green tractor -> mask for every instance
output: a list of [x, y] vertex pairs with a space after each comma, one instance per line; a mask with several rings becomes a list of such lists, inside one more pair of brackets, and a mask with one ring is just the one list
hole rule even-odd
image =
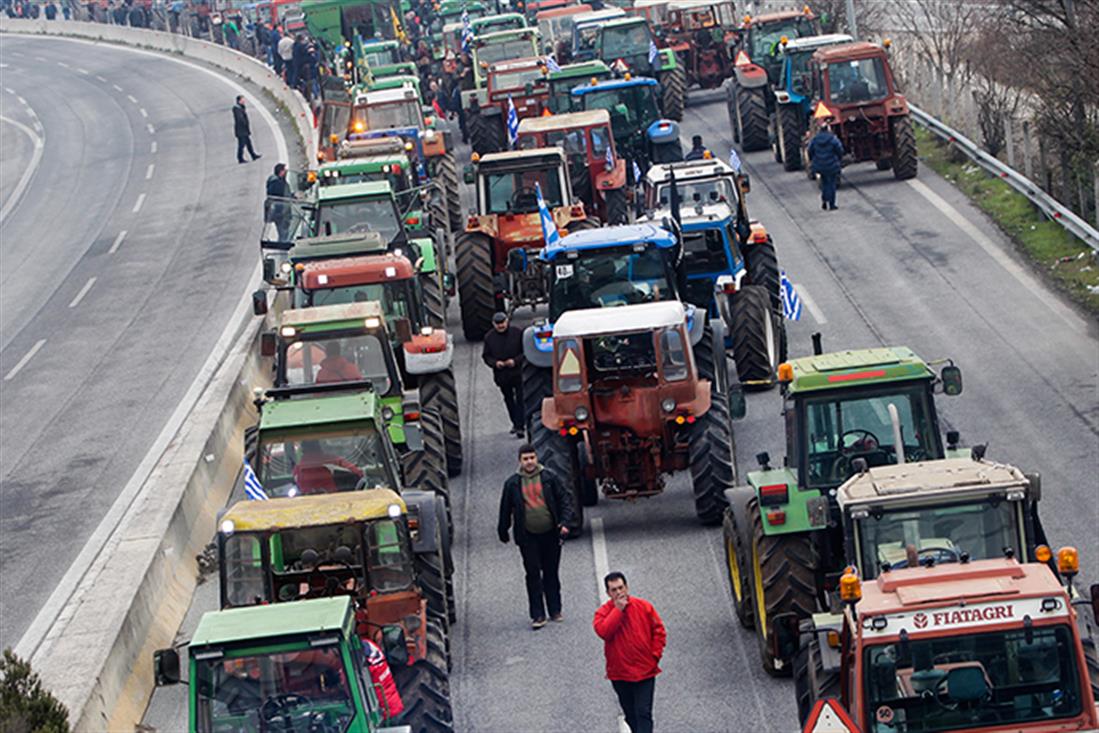
[[375, 79], [387, 77], [409, 75], [418, 78], [415, 63], [405, 60], [399, 41], [392, 40], [379, 40], [367, 41], [357, 35], [353, 44], [356, 69], [360, 70], [360, 78], [371, 76]]
[[392, 39], [395, 35], [391, 12], [392, 5], [390, 0], [302, 0], [301, 4], [305, 17], [305, 22], [310, 36], [317, 40], [328, 56], [333, 57], [355, 37]]
[[590, 61], [561, 66], [558, 71], [553, 71], [548, 73], [549, 95], [546, 105], [553, 114], [567, 113], [573, 110], [573, 99], [571, 95], [571, 90], [578, 85], [587, 84], [592, 80], [601, 81], [610, 79], [613, 71], [602, 61], [597, 59]]
[[805, 619], [826, 605], [822, 600], [827, 590], [834, 587], [848, 561], [835, 490], [856, 473], [875, 467], [964, 456], [969, 453], [958, 449], [958, 432], [948, 431], [944, 445], [934, 394], [958, 395], [962, 390], [961, 370], [949, 362], [939, 373], [904, 346], [821, 354], [819, 336], [814, 336], [814, 355], [792, 360], [778, 366], [787, 445], [782, 467], [772, 467], [767, 452], [756, 456], [761, 468], [747, 474], [748, 485], [730, 489], [724, 523], [727, 566], [737, 615], [743, 625], [755, 629], [765, 670], [774, 675], [789, 674], [789, 661], [775, 648], [774, 620], [782, 615]]
[[469, 119], [480, 116], [484, 107], [487, 114], [492, 108], [488, 91], [488, 76], [490, 67], [500, 62], [521, 59], [540, 57], [539, 42], [539, 32], [536, 27], [492, 32], [473, 37], [470, 42], [474, 88], [461, 90], [461, 105]]
[[[399, 733], [408, 727], [381, 727], [387, 713], [372, 681], [363, 646], [357, 634], [354, 609], [350, 597], [343, 596], [286, 604], [266, 605], [204, 613], [188, 645], [188, 733], [219, 730], [309, 730], [351, 733]], [[181, 656], [175, 647], [156, 651], [154, 658], [155, 682], [158, 687], [181, 683]], [[394, 661], [402, 654], [395, 634], [390, 634], [394, 641], [383, 648]]]
[[598, 26], [595, 45], [596, 55], [621, 74], [630, 74], [655, 78], [659, 82], [662, 116], [680, 122], [683, 118], [683, 111], [686, 105], [686, 79], [685, 70], [678, 62], [675, 52], [667, 48], [653, 52], [656, 47], [655, 39], [647, 22], [642, 16], [610, 20]]

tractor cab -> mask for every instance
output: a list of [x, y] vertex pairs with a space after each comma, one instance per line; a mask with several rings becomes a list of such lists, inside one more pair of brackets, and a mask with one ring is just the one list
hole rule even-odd
[[594, 45], [596, 58], [603, 59], [620, 74], [628, 71], [635, 74], [653, 75], [660, 65], [650, 61], [651, 50], [656, 40], [648, 24], [642, 17], [622, 17], [606, 21], [597, 27]]
[[[585, 111], [600, 109], [607, 110], [610, 115], [617, 153], [637, 163], [643, 174], [652, 160], [683, 159], [678, 137], [678, 128], [673, 121], [660, 119], [660, 88], [656, 79], [627, 76], [623, 79], [608, 80], [575, 87], [572, 91], [575, 108]], [[664, 129], [661, 124], [670, 132], [675, 126], [674, 140], [666, 140], [660, 134]]]
[[487, 82], [488, 104], [500, 108], [502, 120], [507, 114], [510, 101], [514, 106], [519, 119], [541, 115], [548, 93], [547, 74], [542, 57], [532, 57], [499, 62], [491, 65], [488, 71]]
[[[592, 8], [587, 4], [578, 4], [538, 11], [535, 17], [535, 24], [539, 30], [547, 55], [556, 53], [558, 62], [563, 65], [570, 61], [572, 29], [577, 16], [591, 12]], [[566, 52], [563, 56], [562, 51]]]
[[352, 112], [350, 140], [371, 139], [370, 132], [394, 131], [407, 132], [407, 136], [414, 144], [419, 132], [427, 128], [417, 91], [407, 86], [359, 94]]
[[613, 7], [576, 15], [572, 27], [571, 62], [576, 63], [606, 58], [599, 55], [597, 45], [600, 25], [609, 21], [626, 17], [625, 11], [619, 8]]
[[376, 232], [388, 243], [398, 246], [408, 241], [401, 212], [388, 182], [366, 182], [319, 187], [313, 217], [313, 235], [319, 237], [366, 232]]
[[684, 63], [687, 85], [710, 89], [720, 86], [731, 74], [732, 68], [729, 50], [735, 43], [736, 12], [732, 0], [674, 0], [668, 4], [667, 24], [662, 30], [663, 42], [677, 54]]
[[[720, 205], [727, 207], [747, 222], [745, 195], [748, 191], [750, 183], [747, 175], [738, 173], [724, 161], [713, 158], [702, 160], [652, 165], [644, 178], [644, 207], [649, 214], [658, 218], [671, 217], [672, 176], [674, 175], [679, 206], [684, 211], [699, 205], [706, 206]], [[748, 233], [741, 231], [741, 238], [746, 240]]]
[[495, 15], [488, 15], [471, 21], [471, 29], [474, 36], [500, 31], [513, 30], [521, 30], [528, 27], [525, 16], [519, 13], [503, 13]]
[[[295, 273], [296, 287], [294, 297], [295, 307], [299, 308], [376, 301], [381, 304], [385, 318], [395, 322], [407, 320], [413, 332], [429, 323], [414, 264], [403, 254], [388, 254], [322, 258], [300, 261]], [[396, 327], [390, 338], [399, 338]]]
[[415, 64], [403, 59], [401, 54], [400, 45], [396, 40], [363, 42], [355, 46], [355, 54], [356, 68], [363, 69], [364, 73], [360, 74], [360, 78], [371, 78], [376, 79], [409, 73], [415, 74]]
[[515, 59], [535, 57], [539, 56], [540, 50], [538, 46], [539, 36], [536, 28], [524, 28], [492, 32], [474, 37], [471, 43], [475, 89], [484, 89], [486, 85], [488, 70], [494, 64]]
[[826, 47], [850, 43], [853, 39], [848, 34], [825, 34], [791, 39], [783, 45], [782, 57], [782, 67], [776, 92], [777, 96], [785, 93], [792, 102], [799, 103], [812, 92], [812, 73], [809, 62], [815, 51]]
[[594, 80], [598, 82], [612, 78], [612, 71], [603, 61], [597, 59], [586, 62], [564, 65], [557, 71], [551, 71], [548, 76], [549, 86], [549, 98], [546, 105], [553, 114], [565, 113], [573, 110], [573, 99], [570, 91], [579, 84], [587, 84]]
[[740, 29], [741, 40], [736, 61], [738, 67], [754, 64], [763, 68], [772, 87], [778, 79], [782, 66], [782, 57], [783, 39], [791, 40], [799, 38], [819, 35], [818, 23], [814, 14], [807, 8], [803, 11], [783, 11], [760, 15], [755, 17], [745, 16]]
[[889, 63], [884, 49], [876, 44], [860, 42], [840, 45], [817, 51], [811, 58], [809, 71], [814, 98], [830, 108], [845, 112], [854, 107], [861, 107], [867, 105], [879, 105], [897, 93]]

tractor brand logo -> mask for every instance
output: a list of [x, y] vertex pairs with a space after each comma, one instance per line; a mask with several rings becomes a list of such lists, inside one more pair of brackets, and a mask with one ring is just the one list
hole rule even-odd
[[923, 629], [927, 627], [928, 623], [928, 619], [925, 613], [920, 612], [916, 614], [913, 619], [914, 625], [919, 629]]
[[912, 622], [916, 629], [949, 627], [961, 625], [993, 623], [999, 621], [1011, 620], [1016, 618], [1015, 609], [1013, 605], [997, 605], [971, 608], [961, 608], [939, 611], [925, 612], [919, 612], [913, 615]]

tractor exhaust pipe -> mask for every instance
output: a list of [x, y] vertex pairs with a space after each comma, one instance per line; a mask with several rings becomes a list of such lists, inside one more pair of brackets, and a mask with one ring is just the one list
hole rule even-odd
[[894, 449], [898, 466], [906, 463], [901, 424], [900, 424], [899, 411], [894, 403], [888, 403], [887, 408], [891, 423], [894, 441]]
[[823, 351], [822, 342], [822, 336], [820, 332], [812, 333], [811, 340], [812, 338], [813, 355], [822, 355]]

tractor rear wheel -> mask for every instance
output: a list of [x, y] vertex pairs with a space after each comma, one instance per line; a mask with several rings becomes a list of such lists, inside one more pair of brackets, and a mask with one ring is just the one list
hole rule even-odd
[[721, 523], [727, 503], [724, 492], [733, 487], [736, 479], [734, 448], [727, 404], [722, 396], [715, 395], [711, 402], [710, 409], [695, 422], [689, 438], [689, 461], [696, 515], [703, 525], [716, 525]]
[[726, 508], [723, 519], [723, 542], [725, 550], [726, 573], [734, 603], [734, 609], [739, 622], [746, 629], [755, 628], [752, 613], [753, 605], [750, 593], [750, 577], [745, 571], [748, 566], [746, 559], [746, 548], [742, 533], [738, 528], [731, 508]]
[[478, 232], [464, 232], [456, 239], [455, 256], [461, 318], [464, 337], [469, 341], [480, 341], [491, 326], [491, 320], [496, 308], [493, 280], [492, 248], [493, 242], [489, 237]]
[[772, 309], [778, 314], [782, 314], [782, 306], [780, 284], [780, 275], [775, 248], [773, 241], [769, 238], [764, 242], [752, 243], [745, 247], [744, 255], [750, 284], [762, 287], [769, 296]]
[[662, 109], [665, 117], [676, 121], [682, 121], [684, 109], [686, 105], [686, 78], [683, 66], [677, 66], [661, 75], [660, 80], [662, 88]]
[[441, 624], [448, 625], [454, 612], [449, 605], [448, 599], [446, 574], [441, 549], [441, 539], [437, 529], [436, 540], [440, 547], [440, 551], [415, 554], [413, 562], [418, 586], [427, 602], [427, 613], [429, 618], [438, 620]]
[[739, 143], [739, 132], [737, 123], [736, 100], [736, 92], [737, 86], [734, 80], [731, 79], [726, 81], [723, 86], [725, 93], [725, 104], [727, 111], [730, 127], [735, 143]]
[[420, 275], [420, 280], [424, 306], [427, 314], [427, 325], [436, 328], [445, 328], [445, 320], [446, 302], [438, 272], [424, 273]]
[[507, 149], [502, 123], [502, 119], [500, 115], [485, 116], [479, 113], [473, 115], [469, 118], [467, 126], [472, 150], [480, 155], [500, 152]]
[[414, 733], [453, 733], [453, 714], [450, 699], [449, 676], [444, 663], [439, 664], [437, 651], [439, 644], [445, 645], [445, 639], [438, 639], [439, 629], [430, 623], [428, 630], [430, 651], [427, 658], [405, 666], [391, 670], [404, 706], [402, 723], [409, 726]]
[[458, 171], [456, 161], [453, 152], [446, 152], [439, 160], [436, 166], [436, 173], [442, 180], [445, 193], [447, 213], [450, 231], [455, 234], [461, 231], [464, 219], [462, 214], [461, 207]]
[[522, 379], [523, 417], [527, 422], [533, 414], [541, 411], [543, 400], [553, 395], [552, 378], [552, 368], [535, 366], [525, 359], [521, 369]]
[[628, 221], [626, 193], [625, 188], [619, 188], [605, 192], [606, 212], [606, 220], [608, 225], [615, 225], [626, 224]]
[[711, 395], [720, 395], [723, 400], [728, 393], [728, 371], [725, 345], [723, 341], [715, 343], [712, 326], [708, 323], [704, 328], [701, 339], [692, 348], [699, 378], [711, 381]]
[[422, 375], [419, 379], [419, 391], [422, 406], [438, 412], [441, 419], [445, 449], [447, 475], [453, 477], [461, 474], [463, 462], [462, 440], [457, 393], [453, 369], [449, 367], [443, 371]]
[[909, 116], [895, 118], [893, 124], [893, 151], [892, 166], [895, 179], [900, 180], [908, 180], [916, 177], [918, 164], [915, 134]]
[[431, 619], [427, 621], [428, 635], [426, 640], [427, 650], [427, 659], [449, 673], [452, 669], [451, 648], [451, 637], [449, 626], [436, 619]]
[[760, 286], [750, 285], [740, 289], [733, 298], [731, 312], [733, 349], [739, 381], [744, 385], [756, 388], [768, 388], [774, 385], [781, 349], [779, 328], [776, 324], [776, 316], [773, 312], [766, 294]]
[[[433, 230], [440, 230], [444, 236], [451, 231], [450, 219], [448, 212], [448, 204], [444, 181], [436, 180], [430, 191], [427, 207], [430, 227]], [[441, 173], [437, 165], [436, 170], [436, 177]]]
[[457, 620], [457, 605], [455, 596], [454, 577], [455, 568], [450, 530], [446, 522], [446, 515], [447, 509], [445, 500], [437, 495], [435, 504], [437, 525], [440, 530], [440, 549], [446, 582], [446, 592], [450, 624], [453, 625]]
[[801, 725], [805, 723], [816, 700], [832, 697], [839, 698], [841, 693], [839, 675], [837, 669], [825, 669], [820, 646], [820, 637], [815, 631], [811, 619], [801, 622], [799, 651], [793, 663], [799, 720]]
[[570, 539], [581, 537], [583, 530], [583, 505], [578, 478], [578, 461], [576, 447], [573, 442], [558, 433], [545, 427], [542, 422], [541, 409], [530, 415], [529, 426], [531, 437], [531, 442], [544, 466], [550, 469], [564, 484], [572, 499], [574, 514], [574, 522], [568, 525]]
[[453, 533], [452, 511], [446, 472], [445, 443], [440, 415], [433, 409], [421, 408], [420, 425], [423, 438], [423, 451], [407, 450], [402, 457], [402, 469], [406, 487], [432, 492], [443, 498], [446, 504], [446, 515], [448, 530]]
[[800, 148], [802, 135], [801, 122], [797, 107], [793, 105], [779, 105], [777, 111], [778, 129], [777, 140], [781, 153], [781, 161], [786, 171], [794, 171], [801, 168]]
[[768, 147], [768, 118], [766, 110], [765, 92], [763, 87], [749, 88], [738, 86], [736, 93], [737, 119], [737, 126], [742, 149], [747, 152], [752, 151], [763, 150]]
[[805, 532], [775, 535], [764, 535], [758, 499], [754, 497], [748, 502], [748, 514], [751, 524], [751, 560], [754, 606], [753, 610], [757, 641], [764, 669], [771, 676], [786, 676], [789, 672], [788, 660], [778, 660], [772, 656], [768, 635], [770, 619], [779, 614], [792, 613], [799, 618], [809, 618], [817, 609], [815, 579], [817, 556], [809, 534]]

